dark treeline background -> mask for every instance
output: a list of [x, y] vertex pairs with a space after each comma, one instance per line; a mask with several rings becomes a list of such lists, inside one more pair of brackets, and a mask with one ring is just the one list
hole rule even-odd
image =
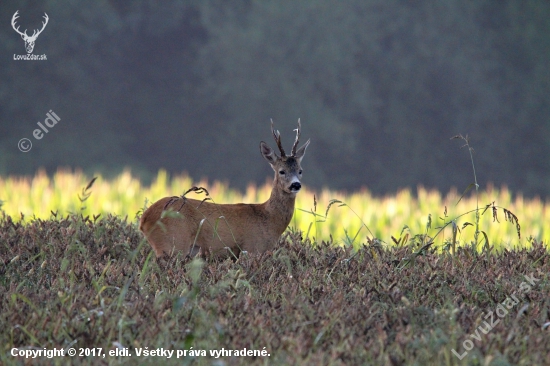
[[[162, 167], [175, 174], [185, 171], [195, 178], [221, 179], [240, 189], [250, 182], [261, 183], [273, 173], [258, 151], [261, 139], [274, 146], [269, 119], [273, 118], [288, 150], [293, 142], [297, 119], [301, 117], [303, 141], [313, 139], [304, 160], [304, 183], [309, 186], [351, 190], [364, 187], [381, 194], [420, 184], [445, 191], [454, 186], [461, 190], [474, 180], [467, 150], [450, 136], [468, 133], [476, 152], [474, 156], [479, 183], [504, 184], [527, 195], [550, 197], [550, 2], [546, 0], [456, 0], [434, 1], [395, 0], [305, 1], [286, 0], [274, 1], [57, 1], [0, 1], [0, 175], [30, 175], [43, 166], [50, 173], [61, 167], [82, 168], [89, 173], [118, 174], [126, 165], [147, 181]], [[20, 30], [40, 28], [44, 11], [49, 15], [49, 24], [36, 41], [34, 55], [47, 54], [47, 61], [14, 61], [13, 54], [25, 54], [23, 39], [11, 28], [11, 18], [18, 9]], [[32, 132], [52, 109], [62, 120], [40, 140], [33, 139]], [[17, 142], [25, 136], [34, 143], [31, 152], [19, 152]]]

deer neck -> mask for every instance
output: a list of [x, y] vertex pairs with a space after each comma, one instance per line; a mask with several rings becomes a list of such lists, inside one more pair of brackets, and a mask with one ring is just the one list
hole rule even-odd
[[278, 227], [282, 233], [287, 227], [291, 220], [294, 212], [296, 193], [288, 193], [283, 190], [277, 180], [275, 179], [269, 200], [264, 204], [268, 213], [274, 220], [274, 222], [280, 223], [281, 228]]

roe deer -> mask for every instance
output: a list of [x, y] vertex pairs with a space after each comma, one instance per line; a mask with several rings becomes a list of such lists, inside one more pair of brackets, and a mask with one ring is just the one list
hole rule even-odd
[[140, 227], [158, 257], [177, 251], [182, 251], [191, 257], [199, 253], [204, 256], [208, 255], [221, 256], [238, 255], [242, 250], [251, 253], [262, 253], [275, 247], [279, 238], [290, 222], [293, 215], [296, 195], [301, 188], [302, 169], [300, 164], [310, 140], [298, 149], [301, 125], [299, 119], [295, 140], [290, 157], [286, 155], [281, 143], [280, 131], [273, 130], [273, 120], [271, 126], [272, 133], [280, 152], [280, 157], [263, 140], [260, 144], [261, 153], [275, 171], [273, 186], [270, 197], [266, 202], [259, 204], [221, 204], [186, 198], [185, 194], [180, 197], [165, 197], [150, 206], [141, 216]]

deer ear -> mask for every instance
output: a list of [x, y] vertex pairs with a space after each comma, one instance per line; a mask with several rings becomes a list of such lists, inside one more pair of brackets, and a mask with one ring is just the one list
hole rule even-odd
[[308, 141], [297, 150], [295, 154], [295, 158], [300, 162], [305, 154], [305, 152], [307, 148], [310, 143], [310, 139], [308, 139]]
[[278, 157], [275, 153], [265, 142], [261, 141], [260, 146], [260, 150], [264, 158], [273, 166], [276, 162]]

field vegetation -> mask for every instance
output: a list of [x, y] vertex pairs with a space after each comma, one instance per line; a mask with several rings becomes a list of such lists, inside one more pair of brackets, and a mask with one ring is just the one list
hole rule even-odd
[[[168, 178], [162, 170], [150, 187], [144, 187], [127, 171], [111, 181], [60, 171], [51, 178], [42, 173], [31, 179], [11, 178], [0, 180], [0, 193], [3, 201], [0, 224], [0, 364], [139, 364], [246, 365], [250, 364], [357, 365], [371, 364], [392, 365], [521, 365], [550, 364], [550, 298], [550, 256], [545, 241], [546, 206], [539, 200], [526, 200], [505, 190], [488, 189], [479, 193], [479, 200], [453, 192], [446, 196], [419, 188], [417, 192], [399, 191], [395, 197], [374, 197], [365, 190], [357, 193], [300, 191], [295, 216], [292, 226], [284, 233], [276, 249], [259, 256], [242, 255], [236, 260], [189, 259], [179, 255], [157, 259], [135, 224], [140, 212], [151, 201], [170, 194], [181, 194], [193, 185], [206, 186], [215, 203], [264, 201], [268, 197], [270, 186], [250, 187], [242, 194], [219, 182], [193, 182], [187, 177]], [[77, 350], [77, 356], [29, 359], [12, 356], [14, 347], [19, 352], [58, 348]], [[173, 357], [144, 355], [144, 349], [174, 351]], [[480, 207], [478, 242], [475, 246], [476, 206]], [[255, 356], [235, 356], [234, 351], [266, 352]]]
[[[429, 250], [419, 251], [413, 246], [386, 246], [375, 243], [364, 246], [357, 251], [324, 243], [314, 246], [297, 232], [285, 232], [278, 248], [261, 256], [241, 256], [237, 261], [186, 261], [180, 255], [158, 261], [133, 224], [114, 216], [97, 219], [74, 216], [15, 222], [8, 216], [0, 218], [0, 345], [0, 364], [24, 364], [24, 359], [11, 356], [11, 349], [33, 350], [59, 348], [101, 348], [102, 354], [127, 349], [132, 356], [81, 357], [25, 360], [33, 364], [115, 364], [272, 365], [402, 365], [541, 365], [550, 363], [549, 325], [550, 255], [542, 244], [534, 241], [531, 248], [497, 253], [459, 247], [454, 255]], [[202, 352], [206, 354], [177, 358], [135, 356], [144, 348]], [[210, 350], [266, 350], [269, 356], [261, 357], [210, 356]], [[527, 282], [526, 275], [532, 283], [528, 292], [521, 291]], [[519, 301], [514, 304], [506, 303], [513, 295]]]
[[[366, 189], [351, 193], [333, 191], [326, 189], [319, 191], [307, 190], [307, 180], [304, 188], [297, 196], [296, 211], [290, 227], [303, 231], [305, 236], [315, 242], [331, 237], [336, 244], [343, 245], [351, 244], [356, 248], [366, 241], [366, 237], [377, 238], [389, 244], [393, 244], [392, 235], [395, 239], [426, 234], [434, 236], [444, 224], [454, 220], [458, 228], [457, 243], [467, 243], [473, 240], [475, 235], [475, 221], [476, 197], [472, 189], [462, 198], [462, 193], [455, 190], [443, 195], [439, 192], [418, 187], [416, 191], [404, 189], [391, 196], [375, 197]], [[85, 194], [82, 190], [92, 178], [80, 173], [60, 170], [50, 178], [43, 171], [31, 178], [0, 178], [0, 200], [4, 200], [2, 209], [16, 221], [36, 218], [47, 219], [52, 216], [52, 212], [62, 216], [71, 213], [81, 213], [85, 216], [114, 214], [134, 220], [141, 210], [160, 198], [171, 195], [180, 195], [193, 186], [201, 186], [207, 189], [215, 203], [262, 202], [268, 199], [271, 189], [270, 180], [261, 186], [249, 185], [245, 192], [232, 189], [226, 183], [202, 181], [194, 182], [187, 176], [177, 176], [170, 179], [165, 171], [160, 171], [151, 186], [144, 186], [127, 171], [110, 181], [98, 176], [90, 190], [91, 197], [83, 203]], [[479, 230], [486, 233], [490, 245], [497, 248], [529, 247], [534, 239], [546, 242], [550, 239], [550, 229], [544, 224], [550, 222], [550, 206], [538, 198], [526, 199], [520, 194], [514, 196], [505, 186], [499, 189], [490, 186], [479, 192], [479, 207], [483, 210], [486, 205], [493, 204], [498, 207], [496, 220], [491, 207], [480, 217]], [[437, 246], [442, 248], [452, 237], [451, 224], [434, 239]], [[506, 222], [505, 208], [516, 216], [523, 230], [519, 239], [516, 222]], [[199, 199], [207, 198], [202, 194]]]

